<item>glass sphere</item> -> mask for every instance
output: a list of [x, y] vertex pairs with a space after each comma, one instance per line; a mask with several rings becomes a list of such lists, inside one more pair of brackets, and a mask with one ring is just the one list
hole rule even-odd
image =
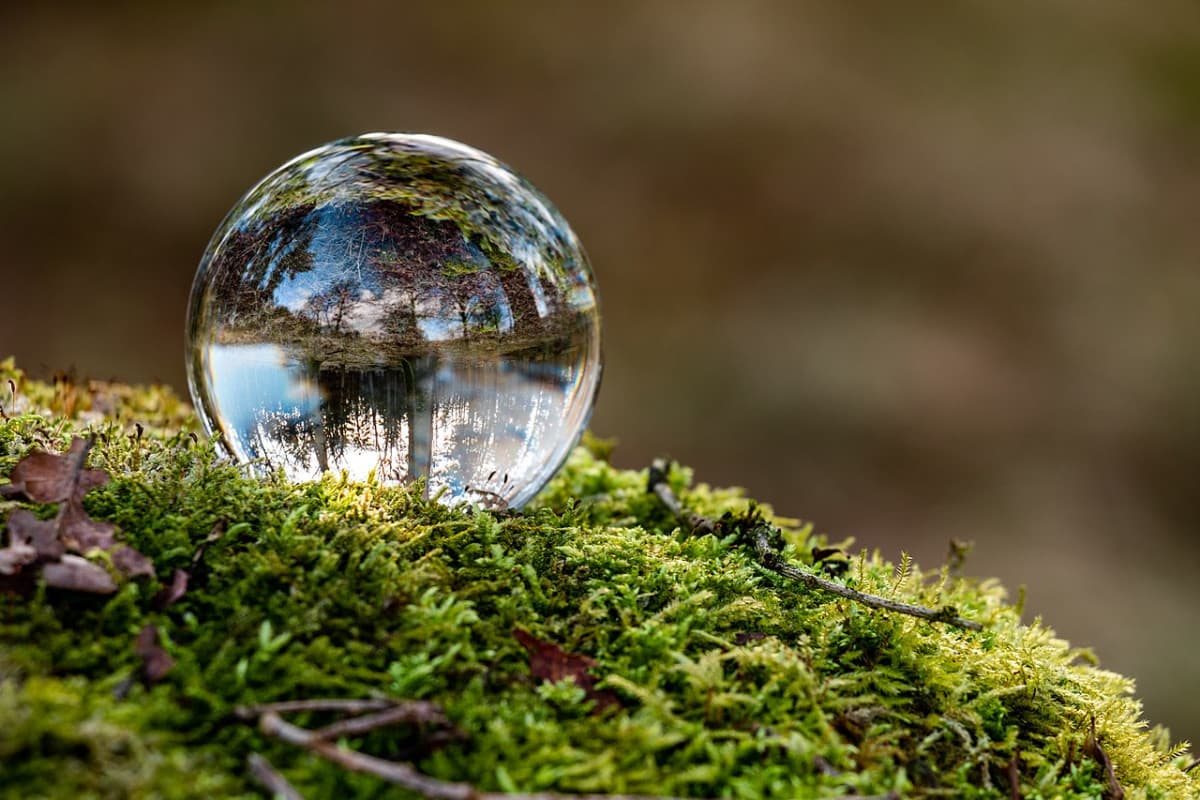
[[585, 428], [601, 376], [599, 318], [593, 274], [576, 237], [555, 207], [531, 185], [493, 157], [460, 143], [429, 135], [369, 134], [334, 142], [297, 157], [270, 173], [238, 202], [220, 224], [202, 258], [191, 293], [187, 329], [190, 391], [205, 426], [237, 459], [300, 481], [343, 470], [353, 479], [405, 483], [424, 477], [428, 494], [450, 504], [471, 502], [490, 507], [518, 507], [533, 497], [559, 468]]

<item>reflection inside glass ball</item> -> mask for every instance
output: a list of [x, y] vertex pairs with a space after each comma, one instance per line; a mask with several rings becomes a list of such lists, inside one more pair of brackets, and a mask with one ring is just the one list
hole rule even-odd
[[305, 481], [329, 470], [401, 484], [426, 477], [426, 491], [448, 503], [472, 502], [495, 507], [516, 507], [529, 500], [549, 480], [577, 441], [589, 416], [600, 377], [599, 320], [592, 273], [578, 241], [557, 210], [533, 187], [494, 158], [457, 142], [424, 135], [372, 134], [332, 143], [294, 159], [265, 178], [234, 207], [215, 233], [197, 272], [188, 313], [189, 384], [204, 425], [239, 459]]

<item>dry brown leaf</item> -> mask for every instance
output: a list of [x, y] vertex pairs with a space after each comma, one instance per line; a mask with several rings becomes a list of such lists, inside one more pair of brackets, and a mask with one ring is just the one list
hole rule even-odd
[[127, 545], [119, 544], [111, 552], [111, 559], [114, 566], [124, 575], [130, 578], [142, 576], [147, 577], [154, 577], [156, 573], [153, 562], [142, 553]]
[[85, 554], [92, 549], [111, 550], [116, 544], [114, 525], [92, 519], [78, 504], [71, 502], [66, 505], [60, 518], [59, 534], [62, 541], [67, 548], [81, 554]]
[[187, 591], [190, 575], [187, 571], [178, 568], [173, 572], [171, 583], [158, 592], [153, 599], [154, 606], [159, 610], [164, 609], [181, 599]]
[[[127, 577], [154, 576], [155, 570], [151, 560], [130, 546], [117, 543], [113, 524], [92, 519], [83, 508], [82, 500], [87, 491], [107, 483], [110, 478], [105, 471], [84, 469], [84, 464], [92, 443], [90, 439], [75, 438], [64, 456], [36, 451], [22, 459], [12, 471], [10, 484], [0, 488], [4, 496], [23, 496], [35, 502], [59, 502], [59, 515], [53, 520], [40, 521], [29, 510], [19, 509], [10, 515], [6, 523], [11, 543], [32, 546], [49, 585], [59, 588], [76, 588], [83, 591], [110, 592], [111, 577], [100, 577], [101, 569], [81, 559], [66, 560], [64, 553], [69, 551], [82, 556], [97, 548], [109, 553], [114, 567]], [[15, 565], [18, 554], [10, 553], [6, 558]]]
[[43, 503], [60, 502], [72, 499], [78, 501], [87, 491], [105, 484], [110, 480], [105, 470], [93, 469], [82, 469], [82, 462], [90, 445], [87, 439], [76, 437], [72, 442], [67, 453], [62, 455], [39, 451], [25, 456], [13, 469], [9, 477], [11, 483], [0, 488], [0, 495], [9, 497], [21, 495], [34, 502]]
[[36, 552], [39, 558], [47, 560], [56, 560], [62, 556], [65, 549], [58, 536], [57, 524], [55, 520], [40, 520], [31, 512], [25, 509], [18, 509], [9, 514], [7, 525], [11, 545], [22, 544], [31, 546]]
[[42, 567], [42, 574], [47, 586], [69, 590], [101, 594], [111, 594], [117, 591], [117, 587], [108, 572], [101, 567], [79, 556], [69, 554], [63, 556], [60, 561], [45, 563]]
[[162, 679], [174, 666], [176, 662], [159, 644], [159, 636], [156, 625], [147, 624], [140, 632], [135, 643], [135, 653], [143, 660], [143, 675], [147, 685], [153, 685]]
[[556, 644], [538, 638], [520, 628], [514, 628], [513, 636], [530, 655], [530, 669], [535, 678], [550, 682], [558, 682], [569, 677], [585, 691], [587, 698], [594, 701], [596, 711], [621, 704], [619, 697], [611, 691], [595, 689], [597, 680], [588, 670], [598, 665], [594, 659], [581, 655], [568, 653]]
[[23, 568], [37, 560], [38, 556], [37, 550], [28, 544], [20, 543], [15, 543], [7, 547], [0, 549], [0, 575], [11, 576], [20, 573]]

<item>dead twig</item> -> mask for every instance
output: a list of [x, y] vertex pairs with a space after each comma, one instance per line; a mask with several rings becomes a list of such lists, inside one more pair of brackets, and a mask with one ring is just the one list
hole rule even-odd
[[[290, 701], [238, 707], [234, 715], [245, 721], [257, 720], [260, 731], [266, 735], [300, 748], [351, 771], [368, 774], [411, 791], [428, 800], [680, 800], [676, 798], [638, 795], [564, 794], [552, 792], [520, 793], [483, 792], [469, 783], [445, 781], [421, 773], [409, 764], [386, 760], [333, 744], [331, 738], [361, 734], [389, 724], [405, 722], [421, 725], [434, 724], [457, 732], [438, 705], [424, 701], [316, 699]], [[253, 754], [248, 762], [252, 777], [269, 791], [288, 800], [296, 800], [301, 796], [261, 757]], [[358, 715], [315, 730], [310, 730], [285, 721], [282, 712], [336, 711]], [[834, 800], [899, 800], [899, 796], [893, 792], [877, 796], [847, 795]]]
[[656, 459], [650, 468], [649, 481], [649, 490], [655, 494], [667, 509], [693, 532], [704, 534], [716, 533], [717, 528], [716, 521], [704, 516], [686, 509], [666, 481], [669, 465], [661, 459]]
[[471, 784], [446, 782], [424, 775], [407, 764], [389, 761], [348, 749], [344, 749], [315, 736], [313, 732], [284, 721], [275, 711], [268, 711], [262, 715], [259, 721], [259, 728], [264, 734], [304, 749], [351, 771], [370, 774], [414, 792], [430, 800], [476, 800], [480, 796]]
[[437, 704], [423, 701], [406, 701], [388, 709], [345, 719], [332, 723], [313, 732], [314, 737], [328, 741], [345, 737], [361, 735], [379, 728], [401, 723], [410, 723], [422, 726], [435, 726], [440, 729], [449, 731], [454, 737], [461, 737], [461, 732], [455, 729]]
[[234, 714], [240, 719], [253, 721], [259, 719], [264, 713], [273, 712], [280, 714], [310, 711], [333, 711], [351, 714], [360, 714], [385, 710], [397, 706], [397, 701], [385, 699], [363, 699], [317, 698], [235, 707]]
[[[779, 529], [763, 521], [759, 521], [743, 532], [744, 540], [750, 547], [761, 566], [783, 577], [800, 583], [810, 588], [836, 595], [869, 607], [886, 610], [970, 630], [982, 630], [982, 624], [959, 616], [953, 607], [934, 608], [901, 602], [859, 591], [791, 564], [780, 553], [774, 543], [780, 535]], [[657, 458], [650, 468], [648, 488], [690, 531], [704, 533], [716, 533], [720, 528], [720, 522], [686, 509], [667, 482], [668, 464], [663, 460]]]
[[627, 795], [566, 795], [554, 793], [503, 793], [481, 792], [471, 784], [445, 781], [425, 775], [407, 764], [385, 760], [349, 749], [341, 748], [316, 736], [314, 732], [286, 722], [276, 712], [268, 711], [261, 716], [259, 727], [263, 733], [306, 750], [352, 771], [369, 774], [414, 792], [429, 800], [671, 800], [667, 798], [652, 798]]
[[273, 767], [267, 759], [256, 753], [250, 755], [247, 760], [247, 767], [251, 777], [275, 798], [283, 798], [283, 800], [304, 800], [303, 796], [280, 774]]
[[982, 624], [958, 616], [952, 607], [935, 608], [906, 603], [859, 591], [809, 572], [787, 562], [771, 545], [766, 530], [760, 528], [753, 533], [753, 543], [755, 554], [762, 565], [783, 577], [797, 581], [811, 588], [834, 594], [867, 606], [904, 614], [934, 622], [939, 622], [970, 630], [982, 630]]
[[1108, 754], [1101, 746], [1097, 737], [1096, 721], [1094, 715], [1090, 721], [1089, 734], [1083, 746], [1083, 753], [1094, 760], [1100, 769], [1105, 784], [1101, 796], [1103, 800], [1123, 800], [1126, 796], [1123, 788], [1117, 779], [1112, 761]]
[[1010, 800], [1022, 800], [1022, 794], [1020, 790], [1020, 773], [1019, 769], [1020, 765], [1020, 750], [1015, 748], [1006, 770], [1010, 792]]

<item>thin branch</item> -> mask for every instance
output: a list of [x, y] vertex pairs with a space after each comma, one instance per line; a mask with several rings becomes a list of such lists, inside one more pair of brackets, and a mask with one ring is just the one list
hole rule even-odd
[[[864, 605], [971, 630], [982, 630], [982, 623], [959, 617], [952, 607], [933, 608], [901, 602], [859, 591], [789, 563], [771, 542], [780, 535], [779, 529], [764, 522], [760, 522], [745, 532], [759, 565], [785, 578], [796, 581], [810, 588], [833, 594]], [[651, 465], [648, 489], [690, 530], [705, 533], [715, 533], [720, 525], [717, 521], [686, 509], [667, 482], [668, 464], [659, 458]]]
[[651, 467], [650, 476], [650, 489], [668, 509], [675, 516], [688, 527], [691, 531], [706, 534], [715, 533], [717, 526], [714, 520], [684, 508], [681, 502], [670, 487], [666, 480], [667, 470], [666, 463], [657, 459]]
[[267, 711], [260, 717], [259, 728], [264, 734], [309, 751], [351, 771], [370, 774], [410, 790], [430, 800], [477, 800], [480, 796], [471, 784], [446, 782], [425, 775], [406, 764], [381, 759], [349, 749], [344, 749], [314, 736], [312, 732], [284, 721], [275, 711]]
[[315, 699], [296, 700], [236, 707], [233, 713], [239, 718], [245, 720], [256, 720], [269, 711], [279, 714], [312, 711], [334, 711], [351, 714], [359, 714], [387, 710], [397, 705], [396, 701], [387, 699], [362, 699], [319, 698]]
[[461, 738], [461, 732], [457, 731], [436, 704], [424, 701], [404, 701], [390, 708], [377, 712], [341, 720], [313, 731], [314, 737], [328, 741], [350, 736], [358, 736], [380, 728], [403, 722], [435, 726], [446, 729], [453, 735]]
[[766, 526], [760, 526], [753, 531], [753, 546], [759, 562], [768, 569], [784, 577], [801, 583], [811, 588], [837, 595], [864, 605], [971, 630], [983, 630], [981, 623], [957, 616], [951, 608], [945, 607], [938, 609], [893, 600], [859, 591], [788, 563], [771, 545]]
[[361, 735], [380, 728], [404, 722], [440, 728], [437, 738], [443, 740], [462, 738], [463, 734], [451, 723], [436, 703], [417, 700], [318, 698], [235, 707], [234, 715], [240, 719], [254, 722], [270, 711], [277, 714], [304, 712], [337, 712], [352, 715], [311, 732], [316, 739], [335, 740], [342, 737]]
[[255, 752], [247, 758], [247, 766], [251, 777], [275, 798], [283, 798], [283, 800], [304, 800], [303, 796], [279, 773], [273, 767], [268, 760]]
[[[427, 800], [680, 800], [672, 797], [616, 794], [564, 794], [552, 792], [518, 793], [482, 792], [469, 783], [445, 781], [423, 774], [408, 764], [382, 759], [331, 743], [328, 738], [334, 735], [352, 735], [399, 721], [450, 723], [436, 704], [418, 701], [319, 699], [291, 701], [236, 708], [235, 716], [247, 721], [257, 720], [262, 733], [310, 752], [348, 770], [371, 775], [414, 792]], [[314, 731], [286, 722], [279, 714], [286, 712], [330, 710], [356, 712], [367, 710], [378, 712], [344, 720]], [[287, 800], [302, 800], [299, 794], [259, 755], [251, 755], [249, 762], [250, 774], [264, 787]], [[884, 795], [844, 795], [830, 800], [899, 800], [899, 795], [892, 792]]]
[[302, 748], [349, 770], [369, 774], [414, 792], [429, 800], [672, 800], [665, 798], [624, 795], [568, 795], [553, 793], [502, 793], [480, 792], [472, 784], [445, 781], [428, 776], [405, 764], [378, 758], [349, 749], [341, 748], [317, 737], [314, 732], [286, 722], [276, 712], [268, 711], [260, 718], [260, 730], [265, 734]]

